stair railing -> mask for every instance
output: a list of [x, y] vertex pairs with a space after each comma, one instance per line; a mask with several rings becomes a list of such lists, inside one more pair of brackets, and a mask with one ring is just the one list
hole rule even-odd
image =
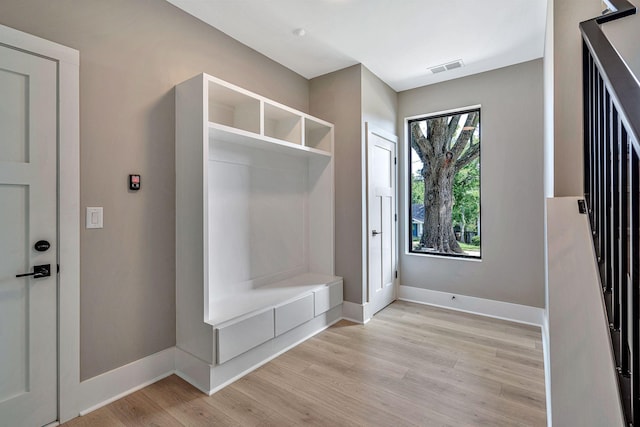
[[580, 23], [583, 41], [584, 167], [584, 190], [604, 297], [625, 417], [629, 425], [640, 425], [640, 138], [640, 85], [601, 29], [601, 24], [636, 13], [635, 7], [625, 0], [609, 0], [611, 13]]

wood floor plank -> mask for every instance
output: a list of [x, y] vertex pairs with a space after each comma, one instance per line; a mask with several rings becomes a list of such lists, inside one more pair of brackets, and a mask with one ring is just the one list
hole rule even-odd
[[387, 384], [395, 384], [400, 380], [382, 379], [361, 376], [349, 371], [341, 372], [335, 372], [322, 366], [313, 365], [302, 374], [308, 379], [316, 383], [324, 384], [336, 391], [341, 391], [357, 398], [372, 403], [378, 407], [395, 415], [414, 425], [429, 425], [433, 424], [450, 426], [472, 425], [464, 423], [458, 416], [454, 417], [444, 412], [440, 412], [432, 408], [431, 402], [413, 399], [398, 398], [398, 394], [392, 389]]
[[185, 426], [295, 426], [299, 425], [340, 426], [536, 426], [546, 426], [544, 371], [541, 335], [537, 327], [406, 302], [397, 301], [376, 315], [366, 326], [343, 320], [211, 396], [203, 394], [178, 377], [172, 376], [87, 415], [69, 422], [64, 426], [136, 426], [140, 425]]
[[107, 406], [110, 411], [119, 421], [128, 426], [166, 426], [168, 427], [184, 425], [176, 419], [165, 409], [156, 403], [154, 399], [150, 398], [141, 390], [116, 401]]
[[519, 375], [491, 364], [487, 364], [486, 362], [460, 361], [455, 367], [455, 368], [468, 373], [472, 373], [479, 376], [497, 381], [503, 384], [507, 384], [523, 388], [525, 389], [538, 390], [544, 389], [544, 378], [537, 379], [532, 379], [528, 376]]
[[265, 380], [259, 375], [259, 370], [249, 377], [242, 378], [234, 383], [230, 386], [258, 401], [263, 402], [270, 407], [277, 408], [278, 413], [282, 415], [294, 423], [298, 425], [302, 424], [323, 426], [334, 425], [339, 425], [340, 421], [331, 411], [311, 399], [306, 398], [295, 390], [288, 389], [280, 384], [276, 384]]
[[369, 425], [378, 424], [399, 426], [411, 424], [407, 421], [384, 410], [371, 403], [338, 389], [329, 386], [320, 381], [313, 381], [310, 377], [302, 375], [290, 375], [286, 367], [279, 364], [269, 364], [257, 373], [268, 381], [275, 382], [280, 382], [293, 389], [297, 390], [309, 398], [322, 403], [323, 407], [328, 408], [335, 414], [340, 421], [349, 424], [358, 425], [364, 422]]
[[212, 396], [204, 398], [205, 402], [215, 410], [226, 415], [243, 426], [258, 426], [263, 427], [272, 426], [283, 427], [297, 425], [293, 421], [280, 415], [277, 411], [277, 409], [271, 408], [239, 391], [233, 387], [227, 387]]
[[397, 328], [401, 331], [419, 328], [423, 334], [423, 338], [436, 336], [444, 338], [445, 337], [467, 343], [474, 343], [481, 346], [489, 347], [494, 349], [501, 348], [509, 348], [518, 350], [522, 349], [535, 350], [535, 342], [530, 338], [507, 333], [503, 331], [492, 331], [474, 326], [457, 325], [451, 322], [444, 322], [437, 318], [434, 319], [430, 318], [428, 323], [418, 319], [411, 321], [404, 319], [400, 319], [392, 325], [406, 326], [406, 328]]
[[335, 360], [339, 359], [345, 363], [348, 368], [364, 371], [373, 371], [379, 375], [401, 378], [406, 374], [408, 368], [401, 363], [398, 363], [379, 358], [370, 353], [351, 351], [343, 346], [331, 342], [316, 340], [310, 340], [307, 345], [293, 349], [293, 353], [298, 355], [305, 356], [307, 360], [316, 360], [326, 364], [327, 360]]
[[359, 334], [350, 331], [330, 329], [317, 338], [320, 340], [335, 341], [347, 347], [369, 353], [385, 360], [392, 361], [398, 360], [398, 353], [403, 355], [402, 363], [409, 367], [417, 367], [424, 363], [425, 360], [429, 360], [429, 363], [453, 367], [457, 361], [456, 357], [449, 352], [444, 353], [433, 348], [432, 344], [418, 340], [401, 340], [388, 334], [375, 333], [370, 331]]
[[[394, 312], [388, 313], [381, 313], [378, 317], [382, 319], [389, 320], [394, 326], [399, 325], [406, 326], [409, 331], [420, 332], [431, 336], [435, 334], [441, 337], [456, 337], [475, 342], [494, 345], [499, 348], [503, 344], [533, 349], [537, 340], [533, 337], [525, 330], [520, 334], [512, 332], [513, 328], [500, 327], [492, 329], [486, 326], [486, 321], [482, 323], [475, 322], [471, 324], [460, 324], [442, 317], [429, 317], [407, 314], [396, 320]], [[541, 333], [538, 331], [538, 338]]]
[[417, 340], [435, 351], [442, 352], [448, 359], [451, 353], [455, 354], [456, 356], [470, 354], [476, 355], [485, 353], [489, 356], [494, 356], [496, 352], [496, 346], [488, 343], [473, 342], [452, 336], [446, 335], [444, 331], [434, 331], [426, 328], [422, 328], [418, 325], [414, 326], [400, 325], [388, 321], [382, 320], [378, 325], [379, 330], [388, 331], [388, 333], [400, 338], [404, 337], [406, 333], [412, 330], [419, 330], [419, 333], [410, 332], [415, 335], [414, 340]]
[[533, 409], [529, 410], [521, 405], [510, 402], [500, 396], [489, 393], [478, 394], [453, 386], [449, 386], [424, 376], [408, 377], [398, 388], [398, 393], [402, 393], [403, 397], [408, 398], [418, 395], [444, 411], [451, 412], [456, 411], [458, 417], [467, 420], [475, 425], [493, 425], [497, 426], [508, 425], [529, 425], [542, 426], [547, 422], [543, 412]]
[[511, 401], [523, 403], [525, 406], [535, 408], [545, 411], [546, 403], [544, 390], [537, 390], [527, 389], [503, 383], [500, 395]]
[[65, 427], [123, 427], [125, 426], [111, 411], [110, 407], [102, 407], [84, 416], [75, 418], [64, 424]]
[[523, 351], [517, 352], [510, 350], [498, 349], [496, 353], [496, 358], [500, 359], [504, 359], [540, 370], [540, 369], [544, 370], [544, 363], [541, 355], [528, 353]]
[[185, 381], [174, 375], [163, 381], [157, 382], [142, 390], [142, 392], [148, 399], [152, 400], [182, 424], [192, 426], [200, 426], [204, 427], [213, 425], [238, 426], [242, 425], [223, 413], [216, 411], [202, 399], [202, 393], [189, 385]]

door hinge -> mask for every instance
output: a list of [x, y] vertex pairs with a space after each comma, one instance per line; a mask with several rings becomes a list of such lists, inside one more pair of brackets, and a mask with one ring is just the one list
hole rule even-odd
[[57, 273], [61, 272], [60, 271], [60, 266], [61, 265], [57, 264]]
[[394, 220], [397, 222], [398, 219], [397, 214], [398, 213], [394, 214]]
[[394, 157], [394, 164], [397, 164], [397, 157]]
[[395, 277], [397, 280], [398, 276], [398, 272], [396, 269], [395, 273]]

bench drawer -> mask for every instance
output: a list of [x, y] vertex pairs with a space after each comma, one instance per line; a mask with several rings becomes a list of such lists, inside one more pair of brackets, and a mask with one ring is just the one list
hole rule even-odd
[[339, 281], [319, 290], [314, 291], [314, 315], [317, 316], [327, 311], [343, 302], [343, 282]]
[[314, 318], [314, 295], [311, 293], [303, 297], [294, 301], [282, 305], [275, 308], [275, 335], [278, 336]]
[[274, 310], [271, 309], [245, 319], [222, 326], [217, 328], [217, 361], [219, 365], [267, 341], [274, 338]]

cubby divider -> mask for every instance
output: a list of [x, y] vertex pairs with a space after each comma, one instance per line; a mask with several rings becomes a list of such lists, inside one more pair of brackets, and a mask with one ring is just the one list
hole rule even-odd
[[283, 140], [298, 145], [302, 145], [302, 116], [298, 114], [268, 103], [264, 103], [264, 136], [271, 137], [276, 139]]
[[331, 152], [333, 143], [333, 126], [327, 123], [306, 116], [304, 121], [305, 127], [305, 146], [316, 149]]

